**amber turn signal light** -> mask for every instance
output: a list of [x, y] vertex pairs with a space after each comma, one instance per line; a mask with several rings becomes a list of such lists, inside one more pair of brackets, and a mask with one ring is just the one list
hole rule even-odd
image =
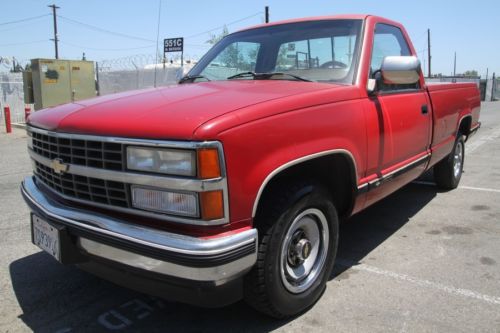
[[219, 191], [200, 192], [202, 219], [205, 220], [211, 220], [220, 219], [224, 217], [224, 207], [223, 192], [219, 190]]
[[206, 148], [198, 150], [198, 174], [199, 178], [204, 179], [216, 178], [221, 177], [221, 173], [219, 161], [218, 150], [215, 148]]

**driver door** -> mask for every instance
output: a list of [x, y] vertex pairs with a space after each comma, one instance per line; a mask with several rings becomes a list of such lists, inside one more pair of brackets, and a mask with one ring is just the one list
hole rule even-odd
[[[370, 122], [373, 126], [370, 130], [374, 133], [378, 132], [379, 140], [371, 140], [368, 144], [368, 176], [372, 175], [375, 180], [367, 198], [368, 205], [402, 186], [420, 175], [425, 169], [429, 155], [428, 151], [431, 133], [431, 106], [426, 91], [421, 87], [419, 82], [410, 85], [388, 84], [381, 82], [377, 93], [368, 100], [368, 116], [375, 121]], [[401, 30], [395, 26], [380, 23], [376, 25], [371, 63], [372, 76], [379, 72], [383, 59], [387, 56], [406, 56], [411, 54], [409, 46]]]

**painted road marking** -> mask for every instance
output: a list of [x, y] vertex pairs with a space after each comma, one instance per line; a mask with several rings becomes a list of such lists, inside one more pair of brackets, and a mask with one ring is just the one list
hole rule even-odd
[[122, 304], [116, 308], [105, 312], [98, 316], [98, 323], [105, 328], [112, 331], [122, 330], [130, 326], [135, 322], [143, 319], [149, 316], [157, 309], [154, 308], [164, 308], [164, 303], [160, 300], [152, 297], [148, 300], [134, 299]]
[[475, 151], [477, 149], [484, 144], [497, 139], [500, 137], [500, 128], [498, 128], [490, 133], [489, 135], [479, 136], [481, 137], [476, 137], [469, 143], [467, 143], [466, 148], [466, 152], [470, 153]]
[[420, 286], [434, 289], [458, 296], [466, 297], [476, 299], [491, 304], [500, 305], [500, 297], [492, 296], [479, 293], [471, 290], [453, 287], [454, 286], [449, 286], [428, 280], [420, 279], [404, 274], [397, 273], [361, 263], [356, 263], [349, 260], [338, 259], [337, 263], [345, 267], [348, 267], [355, 270], [362, 271], [393, 278], [398, 280], [412, 283]]
[[492, 192], [496, 193], [500, 193], [500, 190], [496, 189], [484, 188], [475, 187], [465, 186], [459, 186], [460, 189], [474, 190], [479, 191]]

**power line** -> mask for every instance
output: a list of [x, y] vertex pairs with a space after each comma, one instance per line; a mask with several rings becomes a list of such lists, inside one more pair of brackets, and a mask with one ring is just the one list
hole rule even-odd
[[72, 43], [64, 41], [59, 40], [60, 43], [73, 47], [82, 49], [86, 49], [100, 51], [122, 51], [129, 50], [146, 49], [155, 46], [155, 44], [151, 44], [146, 46], [137, 47], [123, 48], [98, 48], [85, 46]]
[[133, 39], [151, 42], [156, 42], [153, 40], [144, 38], [130, 35], [112, 31], [95, 26], [75, 20], [59, 15], [56, 16], [68, 22], [75, 24], [80, 25], [92, 30], [110, 34], [113, 35], [125, 38]]
[[224, 26], [228, 26], [234, 24], [247, 20], [256, 16], [259, 15], [263, 14], [263, 12], [258, 12], [256, 13], [251, 15], [228, 23], [218, 27], [202, 32], [192, 35], [185, 37], [186, 38], [192, 38], [207, 34], [208, 33], [224, 28]]
[[[100, 51], [120, 51], [133, 50], [146, 49], [151, 48], [155, 46], [155, 44], [151, 44], [143, 46], [124, 48], [100, 48], [90, 47], [83, 45], [72, 43], [65, 41], [59, 40], [60, 43], [68, 46], [76, 48], [93, 50]], [[185, 45], [190, 47], [205, 48], [209, 48], [210, 46], [211, 45], [192, 44], [186, 43]]]
[[43, 39], [45, 40], [40, 40], [27, 42], [15, 43], [5, 44], [1, 44], [0, 47], [10, 46], [25, 45], [39, 43], [43, 42], [47, 42], [47, 39]]
[[[27, 24], [26, 24], [15, 26], [0, 30], [0, 32], [10, 31], [14, 30], [18, 30], [27, 27], [31, 27], [36, 23], [29, 23]], [[46, 23], [44, 22], [43, 22], [44, 24]]]
[[[151, 42], [156, 42], [153, 40], [121, 33], [112, 31], [82, 22], [60, 15], [57, 15], [57, 17], [74, 24], [83, 26], [89, 29], [96, 31], [110, 34], [121, 37], [126, 38], [141, 40]], [[185, 37], [186, 38], [192, 38], [206, 34], [222, 28], [226, 26], [232, 25], [249, 19], [259, 15], [263, 14], [263, 12], [258, 12], [253, 14], [217, 27], [209, 30], [198, 33]], [[46, 14], [49, 15], [51, 14]]]
[[[126, 38], [141, 40], [150, 42], [154, 42], [156, 41], [140, 37], [125, 34], [108, 30], [72, 19], [66, 17], [61, 15], [56, 15], [56, 17], [60, 18], [70, 23], [86, 27], [87, 28], [96, 31]], [[144, 49], [149, 48], [157, 44], [152, 44], [145, 46], [125, 48], [101, 48], [89, 47], [71, 43], [66, 41], [62, 41], [58, 40], [63, 44], [74, 47], [100, 51], [120, 51], [131, 50]], [[258, 12], [256, 13], [242, 18], [212, 29], [192, 35], [185, 37], [186, 38], [191, 38], [203, 35], [209, 33], [227, 26], [235, 24], [249, 19], [259, 15], [263, 14], [263, 12]], [[187, 46], [204, 47], [210, 47], [204, 45], [186, 44]], [[47, 14], [46, 16], [51, 14]]]
[[52, 15], [50, 14], [45, 14], [43, 15], [42, 15], [31, 17], [26, 18], [12, 21], [0, 23], [0, 26], [11, 24], [13, 24], [27, 21], [34, 20], [44, 17]]
[[424, 31], [424, 32], [417, 37], [416, 38], [412, 38], [412, 41], [414, 45], [418, 43], [416, 42], [419, 42], [423, 37], [427, 35], [427, 30]]

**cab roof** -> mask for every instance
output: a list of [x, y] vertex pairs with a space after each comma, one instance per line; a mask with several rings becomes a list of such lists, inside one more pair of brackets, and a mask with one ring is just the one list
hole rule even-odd
[[343, 15], [317, 16], [313, 17], [309, 17], [299, 18], [284, 20], [273, 22], [261, 24], [253, 26], [239, 30], [239, 31], [243, 31], [266, 27], [294, 23], [313, 21], [332, 20], [339, 20], [343, 19], [344, 20], [349, 19], [356, 20], [363, 20], [372, 15], [364, 14], [345, 14]]

